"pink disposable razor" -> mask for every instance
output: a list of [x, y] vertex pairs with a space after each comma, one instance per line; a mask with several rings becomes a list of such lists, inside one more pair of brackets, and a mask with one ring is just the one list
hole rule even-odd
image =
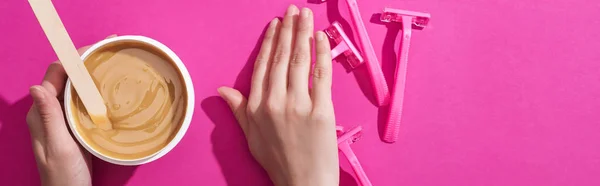
[[344, 128], [342, 127], [344, 126], [336, 126], [336, 132], [338, 132], [338, 134], [344, 133], [343, 132]]
[[[362, 186], [372, 186], [372, 185], [362, 167], [356, 156], [349, 145], [359, 140], [361, 136], [362, 126], [357, 126], [349, 131], [342, 134], [338, 139], [338, 148], [345, 156], [350, 163], [354, 172]], [[337, 127], [338, 131], [343, 130], [343, 128], [338, 128]]]
[[[358, 7], [356, 0], [347, 0], [347, 4], [352, 16], [352, 20], [359, 36], [359, 43], [361, 47], [362, 51], [366, 58], [367, 66], [371, 81], [377, 101], [377, 106], [382, 106], [387, 104], [389, 99], [389, 92], [387, 84], [375, 52], [368, 36], [368, 34], [361, 16]], [[324, 2], [327, 0], [322, 0], [320, 1]]]
[[346, 57], [349, 65], [353, 69], [362, 64], [364, 60], [360, 54], [360, 53], [355, 47], [349, 39], [338, 22], [334, 22], [330, 27], [325, 30], [325, 32], [328, 36], [330, 38], [338, 45], [332, 49], [331, 54], [334, 59], [338, 57], [339, 55], [344, 54]]
[[404, 95], [405, 91], [406, 76], [407, 70], [408, 55], [411, 37], [411, 33], [413, 26], [417, 29], [422, 29], [426, 27], [430, 18], [430, 14], [395, 9], [385, 8], [381, 16], [381, 21], [386, 22], [401, 22], [403, 26], [402, 30], [403, 36], [401, 42], [400, 54], [398, 57], [398, 63], [396, 66], [395, 81], [390, 100], [390, 109], [387, 122], [384, 131], [383, 141], [390, 143], [394, 143], [397, 139], [401, 122]]

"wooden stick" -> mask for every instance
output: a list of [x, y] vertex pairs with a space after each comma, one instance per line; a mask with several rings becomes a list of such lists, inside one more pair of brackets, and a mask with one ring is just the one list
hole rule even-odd
[[103, 100], [97, 88], [85, 66], [57, 13], [51, 1], [52, 0], [29, 0], [29, 3], [33, 10], [41, 26], [54, 50], [80, 98], [88, 113], [93, 122], [100, 128], [104, 130], [109, 130], [113, 128], [107, 116], [107, 110]]

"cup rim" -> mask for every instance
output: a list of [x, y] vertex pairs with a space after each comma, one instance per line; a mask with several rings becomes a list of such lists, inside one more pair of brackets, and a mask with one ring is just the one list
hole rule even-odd
[[154, 47], [165, 53], [173, 62], [179, 71], [185, 85], [187, 94], [187, 103], [184, 118], [179, 129], [176, 134], [167, 145], [158, 151], [150, 155], [141, 158], [128, 160], [111, 157], [100, 153], [89, 145], [85, 141], [77, 131], [77, 126], [75, 123], [71, 110], [71, 82], [68, 78], [65, 86], [63, 102], [68, 125], [73, 135], [79, 143], [89, 152], [98, 158], [110, 163], [121, 165], [139, 165], [149, 163], [165, 155], [173, 149], [181, 140], [187, 131], [190, 125], [194, 110], [195, 101], [195, 97], [193, 85], [189, 72], [179, 57], [169, 48], [165, 45], [155, 40], [148, 37], [136, 35], [125, 35], [106, 39], [99, 42], [93, 45], [80, 56], [83, 62], [88, 56], [101, 47], [111, 43], [122, 41], [132, 41], [141, 42]]

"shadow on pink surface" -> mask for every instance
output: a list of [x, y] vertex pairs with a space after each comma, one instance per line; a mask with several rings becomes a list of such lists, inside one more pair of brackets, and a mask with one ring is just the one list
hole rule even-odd
[[[215, 126], [214, 130], [211, 134], [211, 141], [213, 145], [213, 152], [220, 166], [228, 186], [258, 185], [272, 185], [266, 173], [252, 157], [248, 150], [247, 143], [243, 134], [235, 118], [227, 104], [223, 99], [218, 96], [211, 96], [202, 101], [201, 106], [203, 110]], [[255, 46], [242, 69], [238, 75], [235, 83], [233, 87], [247, 96], [249, 92], [254, 61], [258, 54], [264, 34], [265, 27]]]
[[[340, 173], [340, 186], [358, 186], [358, 183], [354, 177], [350, 173], [345, 171], [341, 168], [339, 169]], [[343, 155], [340, 154], [339, 156], [340, 158], [340, 161], [346, 161], [342, 159], [341, 158], [343, 158]]]
[[8, 185], [40, 185], [40, 182], [33, 153], [31, 141], [27, 124], [25, 119], [28, 111], [32, 103], [32, 100], [30, 96], [23, 97], [13, 104], [0, 95], [0, 166], [0, 183]]
[[102, 186], [104, 185], [109, 186], [122, 185], [126, 185], [131, 177], [133, 176], [135, 171], [139, 166], [124, 166], [112, 164], [104, 161], [93, 156], [92, 161], [92, 181], [94, 186]]
[[[225, 101], [218, 96], [211, 96], [202, 101], [201, 106], [203, 110], [215, 125], [215, 127], [211, 135], [211, 141], [213, 145], [213, 152], [220, 166], [228, 185], [231, 186], [256, 185], [272, 185], [272, 184], [263, 168], [254, 159], [248, 150], [248, 146], [243, 133], [230, 109]], [[260, 50], [261, 43], [264, 35], [265, 27], [254, 48], [244, 66], [238, 75], [234, 84], [233, 88], [239, 90], [243, 95], [247, 96], [249, 92], [253, 70], [254, 62]], [[352, 175], [344, 171], [340, 167], [340, 185], [345, 186], [356, 186], [357, 184]]]
[[[381, 64], [383, 73], [386, 78], [386, 82], [388, 85], [391, 91], [393, 91], [394, 80], [395, 70], [397, 63], [396, 43], [398, 36], [401, 32], [401, 24], [393, 23], [389, 24], [385, 24], [380, 21], [381, 14], [379, 13], [372, 15], [370, 22], [377, 24], [385, 25], [387, 29], [384, 42], [383, 41]], [[379, 107], [378, 112], [378, 131], [380, 139], [383, 139], [384, 135], [384, 131], [388, 117], [389, 111], [389, 105]]]
[[224, 100], [217, 96], [213, 96], [203, 100], [201, 106], [216, 127], [211, 134], [211, 139], [213, 152], [220, 166], [223, 175], [226, 181], [228, 186], [257, 185], [271, 185], [266, 173], [252, 157], [247, 148], [247, 144], [242, 132], [228, 106]]
[[[203, 100], [201, 106], [215, 125], [215, 128], [211, 135], [211, 139], [213, 146], [213, 153], [218, 161], [225, 178], [228, 186], [259, 185], [272, 185], [266, 173], [254, 159], [248, 150], [247, 142], [238, 124], [225, 101], [221, 98], [217, 96], [213, 96]], [[356, 181], [352, 175], [340, 168], [340, 186], [358, 186]], [[339, 158], [344, 158], [341, 154]]]
[[[388, 86], [394, 83], [394, 76], [397, 59], [396, 46], [396, 39], [401, 29], [401, 24], [385, 24], [388, 30], [386, 34], [382, 49], [382, 57], [380, 60], [382, 70]], [[354, 35], [354, 29], [346, 19], [340, 13], [340, 0], [329, 0], [326, 2], [327, 6], [327, 15], [329, 22], [339, 22], [352, 42], [357, 45]], [[363, 94], [370, 100], [372, 104], [376, 105], [376, 101], [371, 86], [368, 70], [365, 65], [361, 65], [352, 71], [356, 80], [358, 83]], [[384, 106], [379, 108], [378, 113], [378, 131], [380, 138], [383, 138], [383, 134], [389, 110], [389, 106]], [[385, 25], [379, 19], [381, 15], [379, 13], [371, 16], [368, 22]], [[309, 3], [323, 3], [319, 0], [309, 0]], [[340, 63], [347, 69], [350, 69], [345, 62]], [[344, 0], [341, 3], [346, 3]], [[361, 53], [365, 53], [362, 50]], [[392, 87], [390, 86], [390, 92]]]
[[[339, 22], [345, 32], [353, 44], [360, 48], [354, 36], [354, 29], [346, 19], [342, 16], [340, 12], [340, 8], [346, 8], [345, 5], [341, 6], [340, 7], [340, 3], [346, 3], [345, 1], [335, 0], [327, 0], [327, 2], [322, 2], [319, 0], [308, 0], [308, 3], [319, 4], [324, 3], [327, 7], [327, 18], [330, 23]], [[362, 92], [369, 101], [374, 105], [376, 105], [376, 100], [371, 88], [370, 77], [366, 65], [361, 65], [354, 69], [350, 69], [349, 65], [344, 61], [346, 61], [345, 56], [341, 55], [336, 61], [342, 65], [348, 72], [352, 72]]]

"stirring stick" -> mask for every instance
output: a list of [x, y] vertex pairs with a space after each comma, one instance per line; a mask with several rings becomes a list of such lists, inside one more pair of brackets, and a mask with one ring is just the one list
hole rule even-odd
[[95, 124], [100, 128], [104, 130], [109, 130], [113, 128], [107, 116], [107, 110], [103, 100], [98, 90], [80, 57], [57, 13], [51, 1], [52, 0], [29, 0], [29, 3], [33, 10], [41, 26], [54, 50], [80, 98], [90, 117]]

